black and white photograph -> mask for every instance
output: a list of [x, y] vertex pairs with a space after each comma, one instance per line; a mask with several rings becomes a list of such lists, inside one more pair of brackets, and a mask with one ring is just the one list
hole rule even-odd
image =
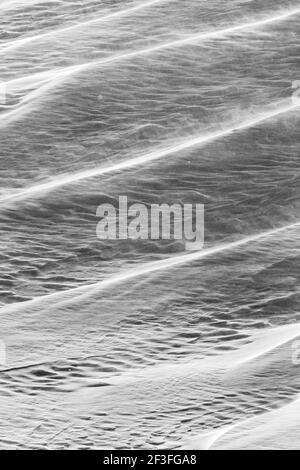
[[199, 451], [229, 451], [300, 450], [300, 0], [0, 0], [0, 450], [5, 451], [81, 451], [96, 451], [97, 467], [153, 465], [200, 465]]

